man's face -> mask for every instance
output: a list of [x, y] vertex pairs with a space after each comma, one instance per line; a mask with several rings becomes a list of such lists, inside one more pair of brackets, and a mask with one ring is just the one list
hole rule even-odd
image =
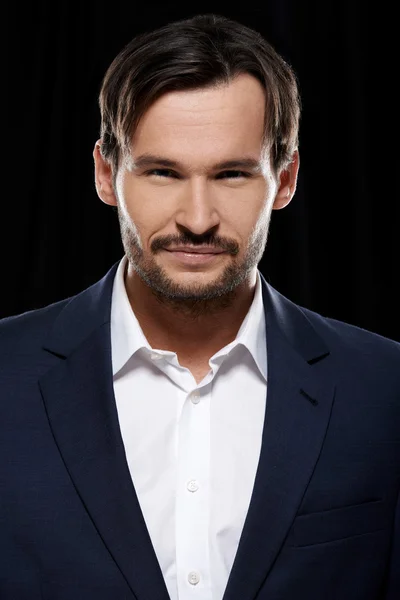
[[[99, 196], [107, 203], [117, 205], [123, 246], [131, 267], [160, 300], [173, 302], [214, 301], [222, 306], [240, 285], [255, 278], [256, 269], [265, 249], [271, 212], [278, 196], [287, 196], [288, 187], [273, 171], [268, 154], [262, 147], [265, 99], [263, 88], [254, 77], [242, 74], [229, 84], [215, 88], [167, 93], [157, 100], [141, 119], [132, 140], [131, 154], [117, 172], [113, 197], [98, 189]], [[204, 260], [188, 260], [181, 254], [174, 254], [167, 249], [178, 246], [192, 246], [194, 250], [205, 246], [224, 251]], [[218, 163], [251, 159], [255, 166], [234, 164], [226, 167], [217, 167]], [[173, 166], [148, 158], [149, 154], [175, 162]]]

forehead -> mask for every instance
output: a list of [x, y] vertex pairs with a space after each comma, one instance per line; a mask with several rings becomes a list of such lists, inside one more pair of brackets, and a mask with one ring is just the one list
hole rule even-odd
[[251, 151], [261, 146], [264, 127], [265, 101], [265, 92], [256, 78], [247, 74], [241, 74], [229, 83], [210, 88], [168, 92], [152, 104], [140, 120], [132, 140], [133, 153], [169, 149], [175, 151], [180, 149], [184, 152], [192, 154], [197, 150], [202, 153], [211, 146], [214, 150]]

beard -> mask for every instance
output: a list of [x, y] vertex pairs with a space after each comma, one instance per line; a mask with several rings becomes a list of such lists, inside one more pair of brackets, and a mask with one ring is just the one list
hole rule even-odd
[[[199, 235], [193, 234], [188, 230], [179, 237], [167, 236], [154, 240], [151, 245], [151, 254], [144, 252], [140, 240], [139, 232], [127, 213], [121, 208], [119, 200], [117, 210], [122, 244], [129, 263], [142, 282], [147, 286], [158, 302], [185, 317], [195, 319], [205, 316], [217, 315], [224, 309], [231, 307], [235, 302], [241, 286], [245, 285], [251, 274], [260, 261], [265, 250], [268, 236], [271, 208], [265, 207], [251, 233], [244, 253], [241, 258], [236, 258], [240, 250], [236, 242], [224, 239], [211, 233]], [[165, 268], [158, 263], [154, 257], [163, 249], [171, 245], [213, 246], [226, 252], [224, 260], [228, 263], [214, 280], [203, 283], [182, 284], [169, 276]], [[227, 254], [233, 255], [233, 259], [228, 259]]]

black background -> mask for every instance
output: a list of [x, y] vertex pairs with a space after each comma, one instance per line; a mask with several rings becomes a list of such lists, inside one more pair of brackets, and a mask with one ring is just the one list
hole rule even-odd
[[320, 313], [400, 340], [398, 278], [399, 195], [398, 190], [397, 139], [399, 112], [397, 92], [398, 64], [396, 17], [383, 5], [337, 0], [319, 2], [287, 0], [263, 1], [261, 9], [248, 4], [188, 3], [183, 7], [119, 1], [105, 2], [37, 1], [31, 5], [12, 5], [5, 23], [7, 82], [3, 89], [6, 105], [3, 121], [3, 193], [1, 236], [3, 243], [0, 318], [40, 307], [72, 295], [100, 279], [123, 254], [116, 211], [99, 201], [94, 187], [93, 146], [99, 136], [100, 116], [97, 103], [102, 77], [114, 57], [134, 35], [177, 19], [211, 11], [240, 21], [262, 33], [293, 67], [298, 77], [303, 107], [300, 131], [300, 170], [297, 192], [288, 208], [273, 212], [267, 249], [258, 267], [269, 282], [290, 299]]

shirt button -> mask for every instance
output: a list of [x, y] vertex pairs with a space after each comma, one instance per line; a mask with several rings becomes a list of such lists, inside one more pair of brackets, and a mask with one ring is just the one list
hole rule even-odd
[[191, 571], [188, 576], [188, 580], [190, 584], [195, 585], [199, 583], [200, 579], [200, 577], [198, 573], [194, 571]]
[[198, 482], [195, 480], [190, 480], [187, 484], [187, 488], [190, 492], [194, 492], [198, 490], [199, 488]]
[[154, 353], [152, 354], [151, 355], [151, 359], [154, 360], [158, 360], [164, 358], [161, 355]]
[[192, 392], [191, 395], [191, 402], [194, 404], [198, 404], [200, 401], [200, 396], [199, 392]]

